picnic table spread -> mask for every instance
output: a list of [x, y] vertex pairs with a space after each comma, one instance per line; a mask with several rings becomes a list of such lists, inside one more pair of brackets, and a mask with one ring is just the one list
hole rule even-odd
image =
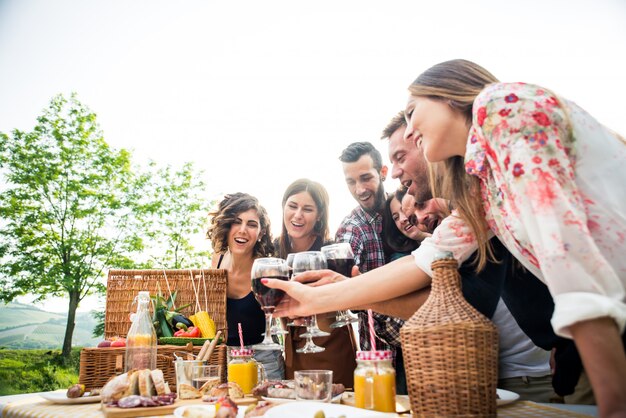
[[[16, 395], [0, 397], [0, 418], [101, 418], [105, 417], [100, 403], [73, 404], [73, 405], [56, 404], [43, 398], [40, 393]], [[527, 401], [517, 401], [498, 408], [498, 416], [514, 418], [551, 417], [597, 417], [597, 410], [596, 406], [582, 405], [543, 404]], [[397, 395], [397, 402], [398, 410], [406, 410], [409, 403], [407, 395]], [[176, 403], [182, 405], [197, 404], [206, 404], [199, 400], [193, 401], [179, 401]], [[64, 391], [56, 391], [52, 392], [45, 392], [42, 394], [53, 393], [64, 393]], [[174, 415], [160, 415], [166, 417], [174, 417]], [[405, 417], [410, 415], [404, 414], [396, 417]], [[395, 415], [389, 414], [392, 418]], [[363, 410], [365, 414], [368, 412]]]

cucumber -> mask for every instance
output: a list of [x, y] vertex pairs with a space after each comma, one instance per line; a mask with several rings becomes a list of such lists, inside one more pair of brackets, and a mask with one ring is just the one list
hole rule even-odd
[[[210, 341], [213, 339], [202, 338], [178, 337], [162, 337], [157, 340], [160, 345], [178, 345], [182, 346], [186, 345], [191, 342], [195, 346], [200, 346], [204, 344], [204, 342], [208, 340]], [[219, 344], [223, 341], [218, 341]]]

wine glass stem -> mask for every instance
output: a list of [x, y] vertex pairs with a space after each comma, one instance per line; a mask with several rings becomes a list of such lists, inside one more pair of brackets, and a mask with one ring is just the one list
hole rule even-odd
[[266, 312], [265, 314], [266, 322], [265, 335], [263, 343], [265, 344], [274, 342], [271, 338], [271, 325], [273, 314], [272, 312]]

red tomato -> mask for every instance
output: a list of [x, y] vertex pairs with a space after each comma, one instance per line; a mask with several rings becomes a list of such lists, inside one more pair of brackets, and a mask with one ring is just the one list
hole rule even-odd
[[118, 339], [112, 342], [111, 341], [110, 347], [125, 347], [126, 345], [126, 343], [124, 339]]

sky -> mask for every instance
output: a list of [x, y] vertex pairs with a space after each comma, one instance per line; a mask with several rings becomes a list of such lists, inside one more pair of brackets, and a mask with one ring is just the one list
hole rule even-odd
[[[96, 113], [106, 141], [115, 148], [131, 149], [138, 164], [152, 160], [177, 167], [190, 160], [204, 172], [208, 200], [218, 199], [228, 192], [242, 191], [256, 195], [269, 212], [275, 235], [280, 231], [282, 194], [289, 183], [302, 176], [322, 183], [329, 190], [331, 234], [356, 204], [346, 188], [338, 156], [347, 145], [356, 141], [372, 141], [388, 161], [385, 142], [379, 139], [384, 126], [406, 104], [408, 85], [425, 69], [447, 59], [466, 58], [482, 65], [503, 81], [523, 81], [542, 85], [579, 104], [607, 126], [626, 135], [623, 99], [626, 95], [626, 0], [422, 1], [321, 0], [313, 2], [286, 1], [140, 0], [0, 0], [0, 131], [30, 130], [54, 94], [76, 92], [79, 99]], [[394, 190], [398, 183], [390, 178], [384, 183], [387, 190]], [[199, 237], [199, 245], [210, 245]]]

